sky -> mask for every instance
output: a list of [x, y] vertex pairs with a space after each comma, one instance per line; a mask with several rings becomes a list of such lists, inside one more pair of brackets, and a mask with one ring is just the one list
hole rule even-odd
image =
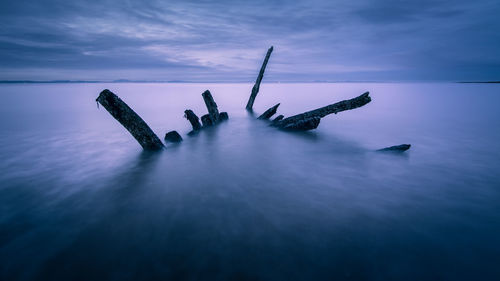
[[0, 0], [0, 80], [92, 80], [107, 81], [121, 79], [155, 81], [238, 82], [254, 82], [266, 52], [270, 46], [275, 46], [263, 81], [483, 81], [500, 80], [500, 0], [415, 0], [411, 1], [379, 0], [237, 1], [185, 1], [51, 0]]

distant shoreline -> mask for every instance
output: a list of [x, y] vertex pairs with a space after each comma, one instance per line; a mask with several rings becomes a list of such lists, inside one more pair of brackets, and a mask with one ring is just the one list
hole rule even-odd
[[456, 83], [464, 83], [481, 84], [495, 84], [500, 83], [500, 81], [463, 81], [459, 82]]

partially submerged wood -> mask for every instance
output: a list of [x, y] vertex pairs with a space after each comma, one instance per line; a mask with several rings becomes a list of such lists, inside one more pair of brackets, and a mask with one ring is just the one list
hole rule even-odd
[[183, 140], [179, 133], [176, 131], [171, 131], [167, 133], [166, 134], [164, 138], [166, 142], [170, 142], [177, 143], [182, 141]]
[[185, 113], [184, 117], [190, 122], [194, 131], [201, 129], [201, 125], [198, 117], [192, 110], [188, 109], [183, 113]]
[[216, 104], [209, 90], [206, 90], [206, 91], [202, 93], [203, 98], [207, 108], [209, 117], [212, 122], [212, 124], [216, 124], [219, 120], [219, 112]]
[[377, 151], [384, 152], [403, 152], [409, 149], [412, 146], [409, 144], [402, 144], [400, 145], [392, 146], [377, 150]]
[[259, 91], [260, 86], [268, 61], [273, 50], [273, 46], [271, 46], [268, 50], [264, 60], [257, 78], [255, 83], [252, 89], [252, 91], [248, 101], [246, 107], [247, 110], [252, 111], [253, 109], [253, 105], [256, 97]]
[[314, 129], [318, 127], [321, 119], [320, 117], [309, 117], [307, 118], [302, 119], [295, 121], [297, 122], [286, 124], [285, 126], [279, 127], [286, 130], [302, 131], [305, 131]]
[[208, 111], [208, 114], [202, 116], [201, 119], [203, 126], [204, 127], [216, 125], [218, 123], [223, 121], [228, 120], [228, 113], [226, 112], [221, 112], [219, 113], [217, 105], [212, 96], [209, 90], [206, 90], [206, 91], [202, 93], [203, 98]]
[[[203, 127], [212, 126], [216, 124], [217, 124], [212, 121], [209, 114], [206, 114], [201, 117], [201, 122], [202, 120]], [[223, 112], [219, 113], [218, 123], [228, 120], [228, 113], [226, 112]]]
[[276, 112], [278, 107], [279, 107], [280, 103], [278, 103], [264, 112], [263, 114], [258, 117], [258, 119], [268, 119], [273, 116]]
[[220, 122], [228, 120], [228, 113], [226, 112], [221, 112], [219, 115], [219, 120]]
[[209, 114], [206, 114], [202, 116], [201, 119], [203, 126], [204, 127], [206, 127], [214, 125], [214, 123], [213, 123], [211, 118], [210, 118]]
[[100, 104], [119, 122], [126, 128], [145, 150], [158, 150], [163, 148], [164, 146], [160, 139], [156, 135], [141, 117], [136, 113], [124, 102], [117, 96], [109, 90], [105, 89], [100, 94], [96, 100]]
[[284, 119], [284, 115], [279, 115], [274, 119], [272, 120], [272, 124], [275, 124], [280, 121]]
[[330, 114], [336, 114], [343, 111], [348, 110], [354, 109], [365, 105], [371, 101], [371, 97], [369, 96], [369, 92], [365, 92], [365, 93], [355, 98], [348, 100], [341, 101], [327, 106], [310, 111], [300, 114], [289, 117], [277, 122], [276, 126], [283, 129], [302, 130], [309, 130], [314, 129], [320, 124], [319, 119], [320, 119]]

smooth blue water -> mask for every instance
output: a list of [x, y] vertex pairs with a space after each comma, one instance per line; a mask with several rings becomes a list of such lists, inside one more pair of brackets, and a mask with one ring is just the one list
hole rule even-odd
[[[373, 101], [364, 107], [324, 118], [317, 130], [306, 133], [286, 133], [275, 129], [249, 115], [244, 109], [252, 84], [12, 84], [0, 86], [0, 280], [371, 280], [500, 280], [500, 272], [500, 85], [438, 83], [434, 84], [387, 84], [349, 83], [345, 84], [263, 84], [255, 105], [255, 112], [260, 113], [280, 101], [278, 113], [288, 116], [370, 91]], [[158, 153], [144, 153], [127, 131], [102, 108], [97, 108], [95, 99], [104, 88], [112, 90], [133, 108], [162, 139], [167, 131], [178, 130], [185, 141]], [[182, 112], [189, 107], [201, 116], [206, 110], [200, 93], [209, 88], [221, 110], [229, 113], [229, 121], [192, 137], [186, 135], [190, 127]], [[373, 150], [402, 143], [412, 143], [412, 148], [404, 154], [377, 153]]]

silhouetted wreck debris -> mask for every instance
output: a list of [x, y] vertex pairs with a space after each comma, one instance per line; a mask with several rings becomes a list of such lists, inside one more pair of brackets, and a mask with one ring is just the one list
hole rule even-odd
[[222, 112], [217, 116], [219, 116], [216, 122], [214, 123], [213, 119], [211, 118], [210, 114], [206, 114], [201, 117], [201, 122], [202, 120], [203, 127], [207, 127], [215, 125], [220, 122], [228, 120], [228, 113], [226, 112]]
[[100, 104], [118, 121], [126, 128], [145, 150], [161, 150], [164, 146], [162, 142], [141, 117], [134, 112], [130, 107], [117, 96], [109, 90], [105, 89], [100, 94], [96, 100]]
[[[280, 116], [272, 121], [271, 125], [281, 129], [305, 131], [315, 129], [319, 126], [321, 118], [333, 113], [336, 114], [342, 111], [354, 109], [363, 106], [371, 101], [371, 97], [369, 96], [369, 92], [365, 92], [365, 93], [355, 98], [348, 100], [346, 100], [307, 112], [286, 118]], [[265, 58], [256, 81], [255, 85], [254, 85], [246, 107], [247, 110], [251, 111], [257, 94], [270, 56], [274, 48], [271, 46], [268, 51]], [[280, 104], [278, 104], [268, 109], [261, 115], [257, 118], [266, 120], [275, 115]]]
[[278, 122], [284, 119], [284, 115], [278, 115], [274, 120], [273, 118], [271, 125], [277, 124]]
[[228, 113], [226, 112], [221, 112], [219, 113], [217, 105], [212, 96], [209, 90], [207, 90], [201, 94], [204, 100], [206, 106], [209, 113], [202, 116], [201, 119], [204, 128], [205, 127], [212, 126], [217, 124], [223, 121], [228, 120]]
[[264, 112], [263, 114], [258, 117], [258, 119], [268, 119], [272, 117], [277, 111], [278, 106], [279, 108], [280, 103], [278, 103]]
[[211, 94], [209, 90], [207, 90], [201, 94], [203, 98], [208, 111], [208, 114], [201, 116], [201, 124], [197, 115], [193, 111], [189, 109], [185, 110], [185, 114], [184, 117], [188, 119], [192, 126], [193, 131], [188, 134], [192, 135], [203, 127], [207, 127], [215, 125], [223, 121], [228, 120], [228, 112], [219, 112], [218, 107]]
[[409, 144], [402, 144], [400, 145], [392, 146], [377, 150], [377, 151], [382, 152], [403, 152], [409, 149], [412, 146]]
[[201, 129], [201, 125], [198, 117], [192, 110], [188, 109], [184, 111], [186, 112], [185, 113], [184, 117], [187, 119], [188, 119], [192, 126], [194, 132]]
[[246, 108], [247, 110], [252, 111], [253, 109], [253, 105], [256, 97], [259, 91], [260, 86], [268, 61], [273, 50], [273, 46], [271, 46], [268, 50], [264, 60], [257, 78], [255, 83], [252, 89], [251, 94], [247, 103]]
[[221, 112], [219, 115], [219, 120], [220, 122], [228, 120], [229, 116], [228, 118], [228, 113], [226, 112]]
[[[138, 115], [124, 102], [117, 96], [107, 89], [102, 91], [96, 101], [102, 105], [109, 113], [127, 129], [145, 150], [158, 150], [164, 147], [161, 141], [139, 115]], [[343, 111], [355, 109], [363, 106], [372, 101], [368, 91], [359, 96], [348, 100], [345, 100], [286, 118], [282, 114], [270, 121], [270, 125], [284, 130], [301, 131], [305, 131], [315, 129], [319, 126], [322, 117], [332, 114], [336, 114]], [[193, 130], [187, 135], [194, 135], [203, 128], [213, 126], [223, 121], [228, 120], [228, 112], [219, 112], [218, 107], [210, 91], [206, 90], [202, 95], [203, 99], [209, 113], [201, 116], [201, 125], [199, 117], [190, 109], [185, 109], [184, 116], [190, 123]], [[273, 50], [272, 45], [267, 52], [255, 83], [252, 89], [246, 108], [249, 112], [253, 112], [253, 105], [257, 96], [264, 73], [271, 54]], [[268, 120], [275, 115], [280, 104], [280, 102], [265, 111], [257, 119]], [[410, 144], [404, 144], [376, 150], [378, 151], [401, 152], [408, 150], [411, 146]], [[183, 140], [178, 131], [170, 131], [165, 136], [165, 141], [175, 143]]]
[[167, 133], [166, 132], [165, 138], [164, 136], [165, 142], [169, 142], [176, 143], [183, 141], [182, 137], [180, 135], [177, 131], [171, 131]]
[[[208, 111], [208, 117], [211, 121], [211, 125], [213, 125], [219, 122], [219, 113], [217, 105], [214, 100], [209, 90], [207, 90], [201, 94], [203, 98]], [[202, 123], [203, 121], [203, 116], [202, 118]]]
[[313, 110], [286, 118], [276, 123], [275, 126], [282, 129], [293, 130], [309, 130], [317, 128], [320, 122], [320, 119], [328, 115], [348, 110], [351, 110], [365, 105], [371, 101], [371, 97], [369, 96], [369, 92], [365, 92], [365, 93], [355, 98], [348, 100], [341, 101], [330, 105]]
[[318, 127], [321, 119], [320, 117], [306, 117], [308, 118], [299, 119], [291, 123], [286, 124], [282, 125], [281, 121], [276, 123], [277, 124], [273, 125], [281, 129], [293, 131], [305, 131], [315, 129]]

